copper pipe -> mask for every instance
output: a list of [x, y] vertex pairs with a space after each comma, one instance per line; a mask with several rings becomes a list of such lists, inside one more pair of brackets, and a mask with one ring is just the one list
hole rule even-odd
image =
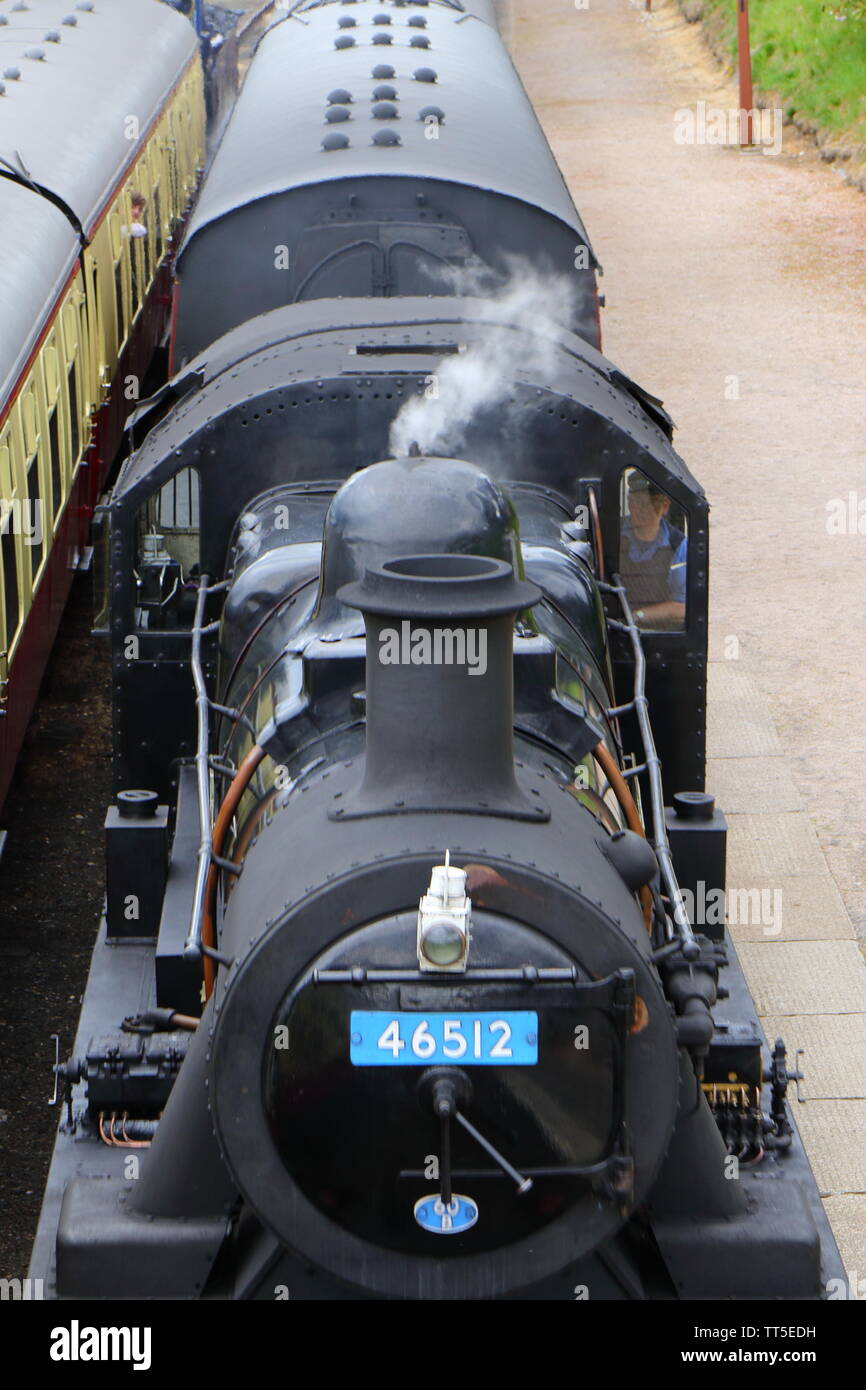
[[[593, 751], [623, 811], [628, 828], [646, 839], [645, 831], [632, 793], [615, 760], [603, 742], [599, 742]], [[652, 922], [652, 896], [648, 885], [643, 885], [639, 891], [646, 928], [650, 933]]]
[[233, 850], [233, 861], [240, 865], [243, 861], [250, 843], [260, 826], [264, 815], [273, 804], [280, 789], [275, 787], [259, 802], [254, 811], [245, 824], [235, 843]]
[[[265, 756], [265, 749], [256, 743], [245, 757], [226, 793], [215, 821], [212, 838], [212, 853], [218, 857], [222, 857], [222, 849], [229, 827], [241, 800], [256, 770]], [[213, 949], [215, 945], [214, 919], [218, 870], [216, 863], [211, 862], [207, 877], [203, 913], [202, 944]], [[206, 998], [210, 998], [215, 982], [215, 963], [206, 953], [203, 957], [204, 978]]]
[[151, 1140], [136, 1141], [129, 1138], [126, 1129], [126, 1121], [128, 1116], [125, 1112], [121, 1119], [121, 1134], [124, 1141], [122, 1145], [118, 1144], [118, 1146], [133, 1148], [151, 1147]]
[[173, 1013], [171, 1019], [171, 1025], [177, 1029], [192, 1032], [196, 1031], [200, 1020], [194, 1017], [178, 1013]]
[[597, 499], [594, 488], [590, 486], [587, 493], [588, 503], [593, 533], [594, 545], [599, 579], [604, 583], [605, 575], [601, 526]]

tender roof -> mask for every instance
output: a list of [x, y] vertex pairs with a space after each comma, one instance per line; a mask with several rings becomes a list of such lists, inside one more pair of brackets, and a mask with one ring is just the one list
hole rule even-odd
[[[477, 15], [441, 5], [401, 6], [374, 0], [348, 5], [325, 4], [279, 20], [261, 40], [190, 223], [186, 244], [206, 225], [247, 204], [293, 188], [349, 177], [389, 174], [439, 179], [493, 190], [547, 210], [573, 228], [584, 242], [587, 237], [562, 177], [497, 30]], [[375, 119], [371, 111], [373, 90], [384, 81], [396, 88], [399, 119]], [[351, 93], [350, 119], [333, 125], [324, 122], [329, 94], [341, 88]], [[434, 138], [419, 115], [427, 107], [440, 108], [445, 117]], [[348, 137], [349, 148], [322, 150], [323, 138]], [[400, 145], [373, 145], [373, 136], [386, 137], [393, 131], [400, 135]], [[423, 69], [433, 69], [437, 81], [417, 80]], [[429, 38], [430, 48], [411, 47], [411, 39]], [[392, 68], [395, 76], [373, 77], [373, 69]], [[389, 25], [374, 24], [375, 16], [389, 14]], [[374, 44], [374, 36], [391, 38], [391, 44]], [[427, 22], [423, 29], [409, 24], [420, 17]]]
[[[127, 117], [136, 116], [142, 136], [198, 46], [190, 22], [159, 0], [5, 0], [0, 0], [0, 135], [0, 157], [14, 163], [17, 151], [33, 179], [63, 198], [89, 233], [138, 142], [128, 137]], [[3, 243], [15, 231], [3, 226]], [[5, 257], [5, 246], [0, 246], [0, 261]]]
[[[494, 25], [498, 23], [496, 12], [496, 0], [397, 0], [396, 8], [403, 8], [409, 14], [423, 14], [427, 6], [449, 8], [465, 15], [470, 14], [480, 18], [486, 22]], [[356, 4], [359, 0], [298, 0], [288, 7], [292, 13], [305, 14], [314, 9], [341, 4]], [[378, 10], [382, 12], [384, 7], [379, 5]], [[386, 4], [390, 4], [393, 0], [386, 0]]]

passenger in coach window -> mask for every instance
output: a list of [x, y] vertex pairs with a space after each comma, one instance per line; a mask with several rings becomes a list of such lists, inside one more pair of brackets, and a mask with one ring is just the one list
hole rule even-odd
[[672, 630], [684, 627], [686, 606], [687, 542], [685, 533], [668, 520], [671, 503], [669, 498], [638, 470], [632, 470], [628, 478], [628, 518], [623, 521], [620, 551], [620, 573], [638, 626], [649, 629]]
[[129, 234], [133, 237], [147, 237], [147, 228], [144, 222], [144, 218], [146, 203], [144, 196], [138, 192], [132, 192], [131, 197], [131, 224], [129, 228]]

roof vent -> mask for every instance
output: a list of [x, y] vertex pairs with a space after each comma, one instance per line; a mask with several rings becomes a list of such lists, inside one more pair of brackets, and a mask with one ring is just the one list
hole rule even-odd
[[390, 45], [392, 42], [392, 35], [384, 33], [377, 33], [373, 35], [372, 42], [375, 45]]
[[76, 27], [78, 22], [77, 17], [73, 14], [67, 14], [61, 19], [61, 24], [68, 27]]
[[338, 20], [338, 26], [341, 28], [352, 28], [356, 26], [357, 22], [354, 17], [346, 16], [341, 16]]
[[421, 82], [434, 83], [438, 80], [436, 71], [428, 67], [423, 67], [415, 70], [413, 74], [414, 80]]
[[333, 104], [343, 105], [351, 103], [352, 99], [351, 93], [346, 89], [337, 88], [331, 91], [328, 95], [327, 100], [329, 104]]
[[375, 119], [394, 119], [398, 117], [398, 111], [397, 107], [393, 102], [387, 101], [378, 101], [372, 105], [372, 114]]
[[45, 42], [58, 43], [61, 41], [61, 36], [58, 30], [48, 30], [44, 36]]
[[397, 89], [389, 84], [383, 84], [376, 87], [373, 91], [373, 99], [379, 101], [394, 101], [398, 99]]
[[354, 37], [346, 35], [338, 37], [335, 41], [334, 47], [339, 50], [351, 48], [357, 43]]
[[0, 82], [0, 95], [6, 94], [5, 93], [5, 85], [1, 80]]
[[3, 77], [9, 80], [19, 80], [21, 75], [19, 67], [13, 66], [9, 66], [3, 70]]
[[327, 123], [337, 123], [347, 121], [351, 118], [351, 113], [348, 108], [344, 106], [335, 105], [330, 107], [326, 110], [325, 119]]
[[419, 48], [426, 49], [430, 47], [430, 39], [425, 35], [418, 35], [412, 37], [410, 41], [410, 46], [414, 48]]
[[350, 143], [348, 136], [342, 133], [333, 132], [327, 134], [323, 139], [321, 143], [323, 150], [327, 152], [348, 148]]
[[91, 12], [95, 9], [92, 0], [79, 0], [75, 7], [77, 10], [85, 12]]
[[45, 50], [40, 47], [31, 47], [24, 50], [23, 57], [36, 61], [41, 61], [45, 59]]
[[435, 120], [441, 124], [445, 118], [445, 113], [439, 106], [430, 105], [421, 109], [418, 119], [422, 121]]
[[395, 146], [401, 144], [400, 135], [392, 128], [386, 128], [381, 130], [377, 130], [372, 137], [372, 144], [379, 146]]
[[372, 71], [372, 75], [374, 79], [390, 79], [395, 77], [395, 67], [385, 64], [377, 64]]
[[386, 13], [379, 13], [373, 17], [372, 23], [379, 25], [390, 25], [392, 21], [390, 15]]
[[8, 25], [8, 17], [4, 15], [0, 15], [0, 25]]
[[10, 7], [13, 12], [27, 11], [29, 7], [25, 2], [25, 0], [16, 0]]
[[407, 22], [408, 26], [418, 28], [427, 28], [427, 19], [421, 16], [411, 16]]

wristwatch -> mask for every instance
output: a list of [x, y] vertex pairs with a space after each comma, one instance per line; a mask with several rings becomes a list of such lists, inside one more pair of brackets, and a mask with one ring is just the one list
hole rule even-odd
[[640, 623], [644, 621], [646, 617], [646, 613], [643, 609], [639, 609], [635, 611], [634, 616], [637, 622]]

